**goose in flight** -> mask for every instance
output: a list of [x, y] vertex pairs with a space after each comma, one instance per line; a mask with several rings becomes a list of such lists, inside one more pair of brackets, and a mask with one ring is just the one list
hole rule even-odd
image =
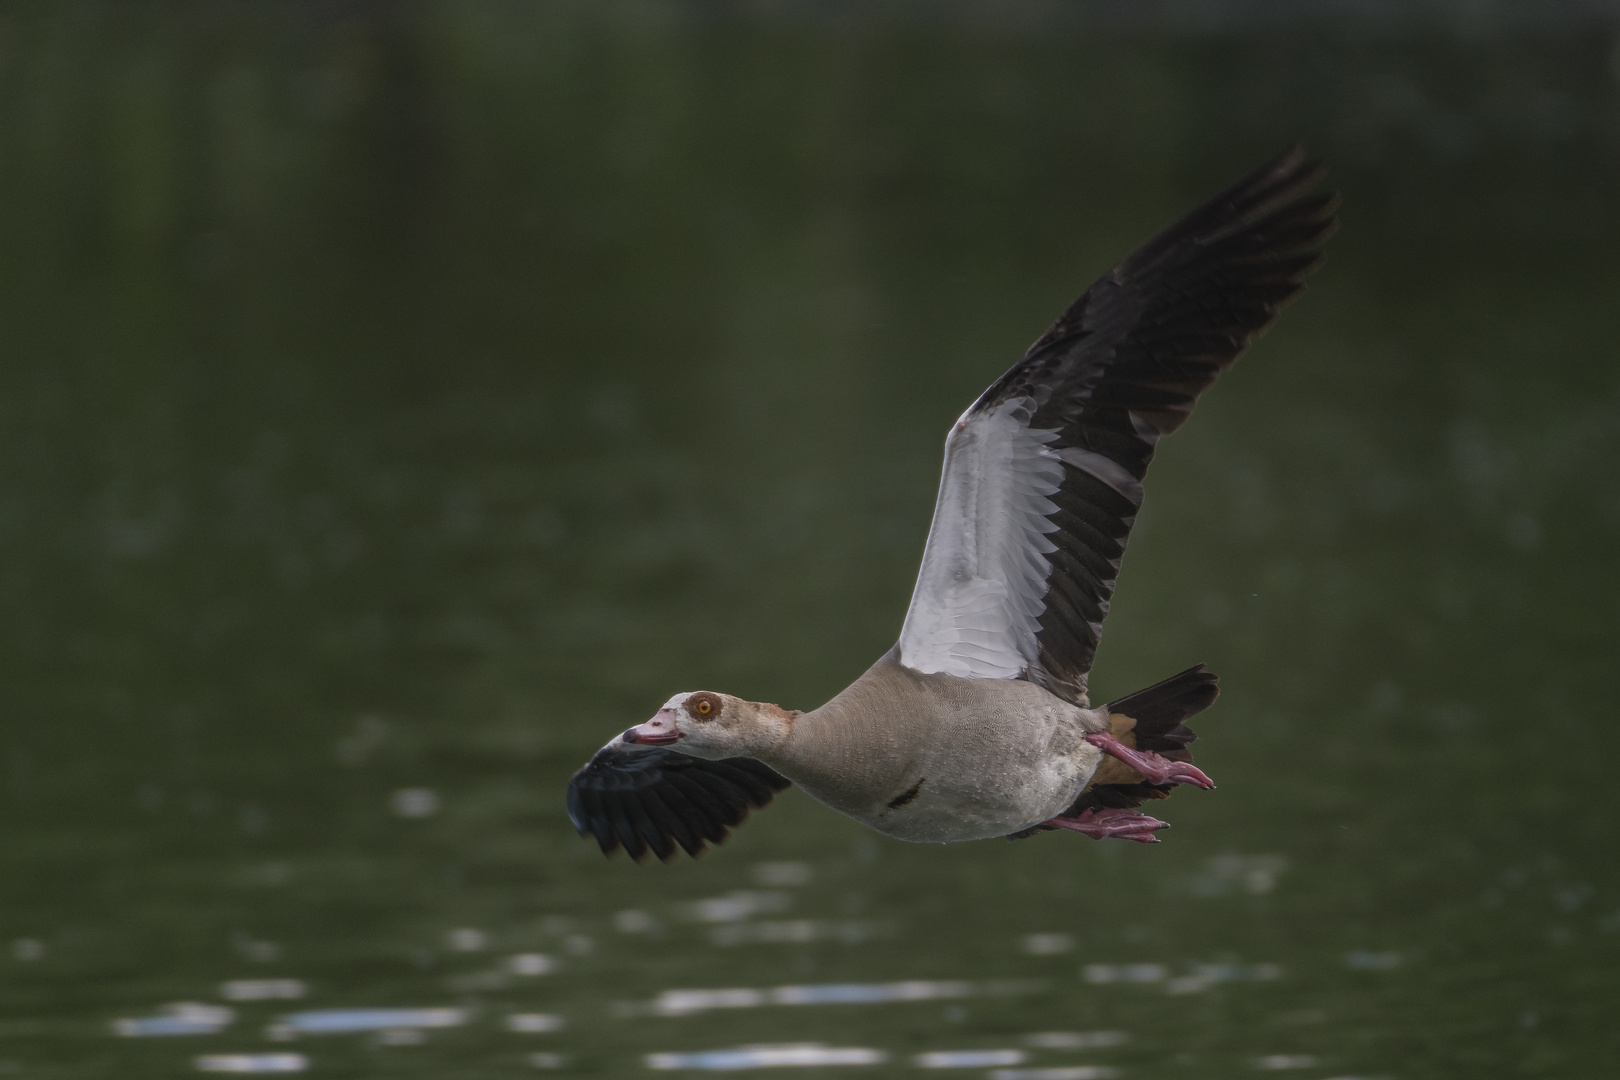
[[852, 684], [820, 708], [805, 713], [707, 690], [675, 694], [648, 720], [617, 735], [574, 775], [566, 792], [570, 820], [609, 854], [622, 846], [632, 858], [696, 856], [793, 782], [818, 801], [890, 837], [917, 842], [949, 842], [1059, 830], [1152, 843], [1165, 823], [1136, 809], [1181, 784], [1214, 787], [1186, 749], [1195, 736], [1184, 722], [1216, 700], [1217, 677], [1200, 665], [1100, 708], [1090, 706], [1087, 683], [1130, 530], [1143, 500], [1142, 482], [1159, 440], [1188, 419], [1197, 398], [1302, 289], [1336, 223], [1337, 195], [1309, 193], [1325, 172], [1295, 146], [1175, 223], [1098, 280], [953, 424], [946, 438], [943, 475], [915, 589], [897, 644]]

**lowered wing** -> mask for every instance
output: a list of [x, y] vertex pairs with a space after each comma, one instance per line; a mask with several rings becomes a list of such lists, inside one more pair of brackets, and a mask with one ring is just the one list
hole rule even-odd
[[711, 761], [666, 749], [625, 747], [615, 738], [572, 777], [567, 790], [567, 812], [580, 835], [593, 834], [605, 855], [621, 847], [638, 862], [650, 851], [666, 863], [676, 856], [676, 844], [694, 858], [706, 850], [706, 842], [722, 843], [751, 810], [762, 808], [791, 783], [764, 764], [745, 756]]

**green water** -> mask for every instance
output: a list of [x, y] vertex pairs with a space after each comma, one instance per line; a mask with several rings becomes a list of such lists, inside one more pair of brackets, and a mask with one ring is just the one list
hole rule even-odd
[[[1215, 15], [1203, 7], [881, 7], [447, 4], [419, 7], [8, 5], [0, 28], [0, 1074], [47, 1078], [191, 1076], [207, 1055], [296, 1053], [312, 1077], [650, 1075], [644, 1056], [798, 1042], [886, 1054], [886, 1064], [780, 1068], [761, 1075], [923, 1075], [913, 1054], [1000, 1050], [1026, 1068], [1110, 1067], [1126, 1077], [1597, 1077], [1620, 1055], [1620, 895], [1614, 778], [1620, 524], [1620, 25], [1537, 7], [1535, 20], [1468, 6], [1428, 17]], [[705, 859], [666, 867], [605, 860], [565, 820], [562, 786], [591, 750], [680, 690], [706, 687], [807, 708], [835, 693], [895, 640], [923, 544], [946, 426], [1086, 283], [1171, 217], [1297, 137], [1331, 162], [1345, 226], [1307, 294], [1211, 394], [1156, 462], [1092, 685], [1108, 698], [1204, 660], [1224, 677], [1198, 752], [1220, 789], [1176, 794], [1167, 842], [1152, 848], [1063, 836], [938, 848], [888, 842], [790, 792]], [[284, 1036], [290, 1014], [360, 1008], [451, 1009], [375, 1031]], [[177, 1001], [235, 1011], [190, 1010], [211, 1035], [120, 1035]], [[772, 989], [909, 982], [911, 1001], [780, 1002], [893, 992]], [[761, 990], [683, 1013], [667, 990]]]

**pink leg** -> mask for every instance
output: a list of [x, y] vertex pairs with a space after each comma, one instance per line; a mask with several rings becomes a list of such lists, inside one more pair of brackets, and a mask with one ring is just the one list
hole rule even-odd
[[1096, 810], [1088, 809], [1075, 818], [1056, 817], [1044, 823], [1048, 826], [1077, 832], [1095, 839], [1118, 838], [1144, 843], [1157, 843], [1158, 839], [1152, 834], [1159, 829], [1170, 827], [1166, 823], [1130, 809], [1112, 809]]
[[1152, 752], [1135, 750], [1125, 746], [1109, 733], [1093, 733], [1085, 736], [1085, 740], [1105, 753], [1122, 761], [1141, 774], [1151, 783], [1160, 785], [1189, 783], [1205, 789], [1213, 789], [1216, 785], [1207, 775], [1189, 763], [1170, 760]]

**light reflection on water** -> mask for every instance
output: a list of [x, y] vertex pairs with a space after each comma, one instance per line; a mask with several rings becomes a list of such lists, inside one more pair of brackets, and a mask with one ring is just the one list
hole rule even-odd
[[627, 1015], [643, 1012], [661, 1016], [683, 1016], [720, 1009], [756, 1008], [765, 1006], [858, 1005], [962, 999], [980, 995], [1005, 996], [1037, 993], [1045, 986], [1044, 982], [1036, 980], [1012, 980], [976, 984], [968, 981], [911, 980], [889, 983], [861, 984], [790, 985], [767, 989], [732, 988], [711, 990], [697, 989], [666, 990], [648, 1004], [626, 1010]]
[[996, 1069], [987, 1074], [988, 1080], [1113, 1080], [1121, 1075], [1121, 1070], [1112, 1067], [1100, 1066], [1066, 1066], [1056, 1067], [1021, 1069]]
[[1023, 1064], [1028, 1056], [1023, 1051], [1014, 1049], [994, 1049], [990, 1050], [962, 1050], [930, 1051], [913, 1055], [911, 1060], [913, 1065], [920, 1068], [941, 1069], [980, 1068]]
[[656, 1070], [692, 1070], [725, 1071], [777, 1067], [860, 1066], [880, 1064], [888, 1060], [888, 1055], [876, 1049], [849, 1047], [829, 1047], [816, 1043], [762, 1045], [689, 1053], [656, 1053], [647, 1055], [644, 1060], [646, 1067]]
[[686, 907], [686, 916], [696, 921], [715, 923], [737, 922], [761, 914], [781, 912], [790, 906], [791, 900], [787, 894], [775, 892], [739, 891], [728, 895], [695, 901]]
[[1092, 985], [1125, 984], [1164, 984], [1165, 992], [1172, 995], [1202, 992], [1219, 983], [1238, 981], [1270, 981], [1282, 977], [1282, 970], [1279, 965], [1268, 963], [1248, 965], [1233, 963], [1189, 963], [1182, 974], [1171, 977], [1171, 967], [1158, 963], [1130, 963], [1126, 964], [1087, 964], [1082, 970], [1083, 979]]
[[1398, 952], [1392, 951], [1376, 952], [1364, 950], [1354, 950], [1345, 954], [1344, 961], [1347, 967], [1354, 970], [1373, 971], [1392, 971], [1403, 963], [1403, 956]]
[[1024, 951], [1033, 955], [1054, 955], [1070, 951], [1074, 948], [1075, 940], [1073, 935], [1064, 933], [1041, 933], [1026, 935], [1023, 942]]
[[710, 932], [709, 939], [715, 945], [725, 947], [747, 944], [775, 944], [821, 942], [831, 941], [846, 944], [858, 944], [892, 932], [892, 928], [884, 924], [872, 923], [805, 920], [770, 921], [718, 927]]
[[227, 1000], [240, 1001], [283, 1000], [299, 999], [306, 995], [308, 987], [302, 980], [289, 978], [243, 979], [228, 981], [220, 985], [220, 995]]
[[551, 1033], [559, 1031], [566, 1027], [565, 1017], [553, 1014], [521, 1013], [508, 1016], [505, 1021], [506, 1029], [513, 1032], [530, 1034]]
[[1066, 1050], [1095, 1049], [1114, 1047], [1124, 1044], [1127, 1040], [1126, 1033], [1115, 1031], [1093, 1032], [1045, 1032], [1031, 1034], [1024, 1039], [1025, 1044], [1033, 1048]]
[[304, 1055], [295, 1053], [240, 1053], [200, 1055], [193, 1059], [197, 1071], [231, 1073], [288, 1073], [305, 1071], [309, 1066], [309, 1061]]
[[280, 1039], [306, 1035], [342, 1034], [359, 1032], [396, 1031], [457, 1027], [468, 1022], [468, 1011], [456, 1008], [442, 1007], [438, 1008], [349, 1008], [306, 1011], [281, 1017], [267, 1030], [268, 1037]]
[[215, 1034], [230, 1026], [236, 1018], [236, 1011], [228, 1007], [199, 1003], [175, 1003], [163, 1007], [159, 1016], [117, 1019], [113, 1024], [115, 1034], [127, 1037], [155, 1037], [209, 1035]]

